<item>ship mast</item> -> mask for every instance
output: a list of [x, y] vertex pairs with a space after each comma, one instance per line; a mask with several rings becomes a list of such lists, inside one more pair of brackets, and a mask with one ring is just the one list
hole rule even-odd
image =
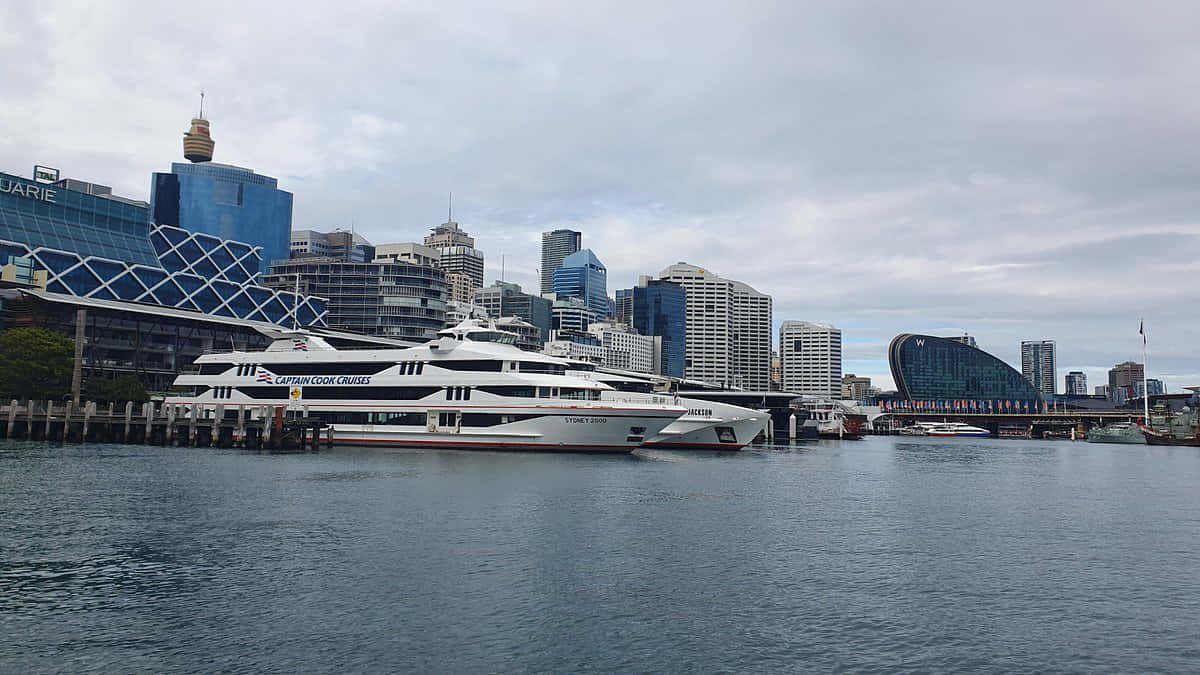
[[1144, 318], [1140, 321], [1139, 328], [1139, 332], [1143, 338], [1143, 390], [1144, 412], [1144, 424], [1150, 425], [1148, 400], [1149, 401], [1148, 381], [1147, 342], [1147, 338], [1144, 329]]

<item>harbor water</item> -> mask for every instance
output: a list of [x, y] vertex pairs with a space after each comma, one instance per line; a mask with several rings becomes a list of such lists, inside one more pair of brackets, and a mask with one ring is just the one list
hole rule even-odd
[[719, 453], [641, 452], [629, 457], [338, 449], [312, 454], [103, 445], [0, 444], [0, 671], [132, 671], [741, 672], [798, 670], [1197, 671], [1200, 667], [1200, 454], [1197, 449], [1040, 441], [878, 437]]

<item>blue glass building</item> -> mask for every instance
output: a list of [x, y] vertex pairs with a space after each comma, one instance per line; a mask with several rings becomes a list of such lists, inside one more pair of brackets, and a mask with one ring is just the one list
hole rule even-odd
[[222, 317], [256, 320], [276, 324], [290, 324], [294, 315], [301, 326], [325, 326], [326, 300], [258, 286], [255, 280], [263, 268], [260, 247], [150, 222], [148, 204], [111, 195], [109, 188], [67, 179], [48, 185], [0, 172], [0, 264], [15, 258], [30, 258], [38, 269], [47, 270], [47, 292], [105, 300], [128, 301], [196, 311]]
[[[645, 280], [643, 284], [628, 290], [632, 296], [632, 326], [641, 335], [660, 336], [662, 340], [661, 359], [658, 372], [663, 375], [680, 378], [684, 377], [686, 362], [686, 292], [682, 285], [662, 280]], [[618, 301], [623, 293], [618, 290]]]
[[278, 188], [276, 178], [258, 174], [249, 169], [211, 162], [196, 163], [172, 163], [171, 173], [153, 173], [151, 192], [151, 209], [154, 223], [172, 225], [191, 232], [208, 234], [220, 239], [238, 241], [261, 247], [265, 270], [272, 261], [289, 259], [293, 195]]
[[564, 257], [561, 266], [553, 272], [553, 292], [561, 298], [576, 298], [584, 302], [597, 318], [604, 318], [610, 316], [610, 307], [607, 292], [607, 270], [590, 249], [584, 249]]
[[986, 352], [956, 339], [912, 334], [901, 334], [894, 338], [889, 347], [889, 365], [901, 400], [942, 402], [951, 401], [1006, 402], [1032, 405], [1042, 401], [1043, 397], [1023, 375], [1008, 364]]

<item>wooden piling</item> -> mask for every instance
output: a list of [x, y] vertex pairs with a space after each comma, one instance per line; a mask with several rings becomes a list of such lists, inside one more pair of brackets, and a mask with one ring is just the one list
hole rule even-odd
[[123, 442], [128, 443], [130, 435], [132, 417], [133, 403], [132, 401], [128, 401], [125, 406], [124, 417], [123, 435], [122, 438]]
[[89, 434], [91, 418], [95, 411], [96, 405], [95, 403], [90, 401], [84, 404], [83, 419], [83, 424], [80, 439], [82, 442], [86, 442], [89, 438]]
[[198, 407], [196, 403], [192, 403], [189, 410], [188, 437], [185, 444], [190, 447], [195, 447], [197, 439], [197, 421]]
[[43, 440], [49, 441], [51, 438], [51, 427], [53, 416], [53, 400], [47, 400], [46, 405], [46, 415]]
[[233, 443], [234, 447], [245, 447], [245, 424], [244, 405], [237, 405], [237, 420], [234, 435]]
[[74, 410], [74, 401], [66, 401], [64, 404], [64, 413], [62, 433], [62, 442], [68, 442], [71, 440], [71, 421]]
[[143, 406], [143, 410], [145, 417], [144, 435], [142, 441], [145, 443], [150, 443], [152, 439], [153, 429], [153, 421], [155, 410], [153, 402], [146, 402]]
[[166, 445], [170, 446], [174, 444], [175, 438], [176, 408], [176, 404], [170, 404], [167, 409]]

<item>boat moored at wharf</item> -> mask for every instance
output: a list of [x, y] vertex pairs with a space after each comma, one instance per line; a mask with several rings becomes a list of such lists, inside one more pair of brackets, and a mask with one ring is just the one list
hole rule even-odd
[[601, 381], [566, 374], [578, 365], [559, 358], [518, 350], [514, 335], [467, 320], [426, 344], [403, 349], [336, 350], [320, 338], [302, 333], [280, 334], [265, 352], [234, 352], [199, 356], [195, 373], [180, 375], [174, 383], [181, 393], [168, 399], [168, 403], [195, 404], [205, 411], [242, 405], [284, 407], [306, 418], [323, 420], [333, 428], [334, 445], [380, 446], [529, 451], [630, 452], [657, 435], [688, 411], [668, 396], [623, 397]]
[[[686, 409], [685, 413], [656, 435], [647, 438], [643, 446], [649, 448], [688, 450], [739, 450], [766, 433], [770, 422], [770, 413], [723, 402], [676, 396], [670, 399]], [[600, 368], [591, 371], [585, 370], [574, 374], [598, 381], [611, 387], [614, 391], [603, 391], [600, 398], [618, 400], [652, 400], [663, 396], [657, 391], [660, 386], [671, 386], [669, 380], [650, 375]]]

